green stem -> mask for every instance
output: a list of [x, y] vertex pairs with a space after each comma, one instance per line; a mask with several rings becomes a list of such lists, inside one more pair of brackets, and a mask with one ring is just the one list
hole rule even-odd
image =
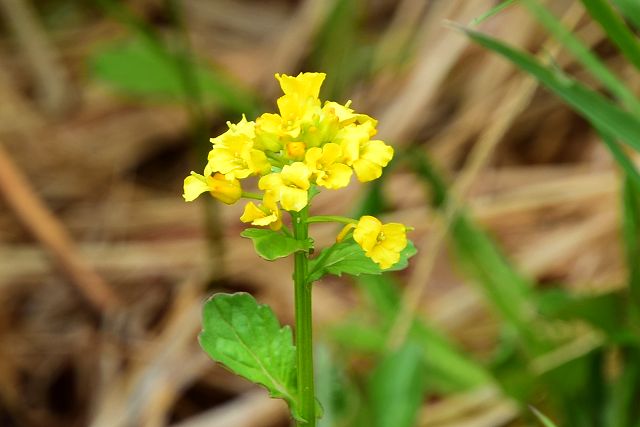
[[331, 222], [337, 222], [347, 224], [356, 224], [359, 222], [354, 219], [341, 216], [331, 216], [325, 215], [327, 216], [313, 216], [306, 219], [306, 223]]
[[[316, 423], [313, 357], [312, 326], [312, 289], [311, 284], [307, 282], [308, 264], [308, 254], [303, 251], [298, 251], [294, 255], [295, 313], [296, 339], [297, 365], [297, 383], [300, 396], [300, 409], [302, 417], [308, 422], [297, 422], [297, 427], [315, 427]], [[308, 239], [308, 206], [298, 213], [291, 212], [294, 237], [299, 240]]]
[[263, 196], [257, 193], [248, 192], [242, 191], [241, 197], [242, 196], [243, 198], [259, 200], [263, 200]]

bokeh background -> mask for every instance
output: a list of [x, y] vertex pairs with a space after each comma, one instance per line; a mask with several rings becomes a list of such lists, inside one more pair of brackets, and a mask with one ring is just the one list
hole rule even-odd
[[[491, 0], [83, 0], [0, 0], [0, 377], [0, 426], [79, 427], [261, 427], [290, 425], [285, 405], [210, 361], [197, 344], [202, 302], [213, 292], [247, 291], [274, 308], [282, 323], [293, 324], [293, 297], [289, 261], [266, 262], [255, 255], [250, 241], [241, 238], [240, 205], [228, 207], [207, 199], [188, 204], [181, 199], [182, 181], [190, 170], [201, 170], [211, 137], [223, 132], [227, 122], [273, 110], [280, 91], [273, 73], [327, 72], [321, 98], [346, 102], [379, 120], [379, 137], [396, 148], [396, 159], [382, 181], [321, 195], [314, 205], [314, 212], [353, 215], [366, 212], [416, 227], [410, 236], [419, 250], [407, 271], [375, 277], [325, 279], [314, 287], [318, 390], [326, 414], [320, 426], [427, 427], [539, 426], [527, 405], [533, 405], [561, 425], [576, 427], [638, 427], [640, 367], [636, 330], [629, 326], [627, 282], [638, 258], [625, 257], [624, 236], [637, 239], [622, 197], [622, 175], [600, 138], [582, 117], [505, 60], [473, 43], [450, 22], [467, 26], [499, 3]], [[596, 89], [601, 88], [522, 6], [514, 3], [475, 28], [529, 52]], [[634, 91], [640, 86], [639, 77], [578, 1], [556, 0], [549, 9]], [[319, 247], [331, 243], [337, 229], [320, 226], [311, 230]]]

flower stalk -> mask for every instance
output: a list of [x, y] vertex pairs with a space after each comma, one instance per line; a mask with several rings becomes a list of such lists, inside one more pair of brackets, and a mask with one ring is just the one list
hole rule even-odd
[[[316, 411], [313, 360], [312, 321], [312, 292], [311, 283], [307, 282], [308, 264], [308, 253], [304, 251], [299, 251], [294, 254], [294, 272], [293, 276], [295, 291], [295, 325], [296, 351], [298, 372], [297, 379], [302, 417], [307, 421], [298, 421], [297, 425], [301, 427], [316, 427]], [[308, 206], [298, 212], [291, 212], [294, 236], [298, 240], [306, 240], [308, 236]]]

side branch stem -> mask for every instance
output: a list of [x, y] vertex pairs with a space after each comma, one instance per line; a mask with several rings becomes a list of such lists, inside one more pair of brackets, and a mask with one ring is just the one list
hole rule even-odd
[[359, 222], [354, 219], [341, 216], [334, 216], [325, 215], [321, 216], [313, 216], [306, 219], [306, 223], [330, 222], [335, 222], [347, 224], [356, 224]]
[[[308, 264], [308, 252], [300, 251], [294, 254], [295, 315], [296, 350], [297, 354], [297, 378], [300, 401], [301, 416], [308, 422], [297, 422], [297, 427], [316, 427], [316, 411], [313, 362], [312, 319], [312, 289], [311, 284], [307, 282]], [[292, 212], [293, 232], [296, 239], [303, 240], [308, 238], [308, 207], [298, 213]]]

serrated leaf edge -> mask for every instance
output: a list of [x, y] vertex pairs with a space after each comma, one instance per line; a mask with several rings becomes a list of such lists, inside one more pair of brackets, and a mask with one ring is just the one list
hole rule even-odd
[[[264, 387], [269, 392], [272, 397], [282, 398], [292, 405], [297, 405], [297, 399], [288, 392], [288, 388], [279, 381], [277, 381], [265, 367], [255, 353], [248, 347], [243, 339], [236, 333], [235, 328], [226, 318], [221, 316], [221, 318], [230, 328], [247, 353], [255, 360], [260, 368], [272, 382], [275, 386], [275, 391], [281, 394], [276, 396], [269, 386], [258, 381], [254, 381], [239, 373], [220, 361], [216, 360], [219, 363], [236, 374]], [[240, 292], [235, 294], [223, 293], [215, 294], [205, 301], [205, 306], [217, 297], [232, 297], [238, 295], [246, 295], [252, 298], [257, 303], [258, 310], [271, 309], [268, 305], [258, 303], [251, 294], [244, 292]], [[202, 340], [205, 332], [204, 328], [199, 334], [198, 339], [201, 346], [203, 349]], [[283, 331], [292, 330], [288, 324], [280, 327], [279, 332]], [[294, 349], [296, 348], [292, 343]]]

